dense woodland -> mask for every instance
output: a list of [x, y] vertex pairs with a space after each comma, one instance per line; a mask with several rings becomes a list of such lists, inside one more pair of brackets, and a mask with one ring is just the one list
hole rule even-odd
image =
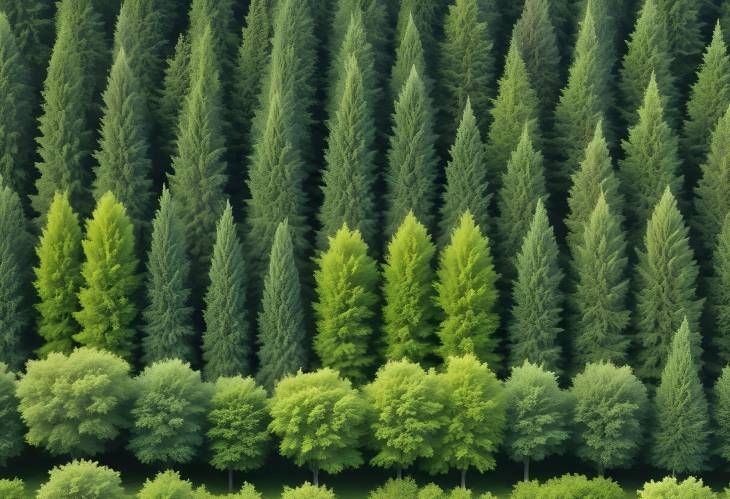
[[[126, 498], [119, 473], [95, 461], [122, 452], [152, 469], [139, 498], [211, 498], [174, 470], [187, 463], [205, 463], [238, 491], [247, 472], [264, 467], [275, 455], [311, 472], [311, 483], [283, 491], [286, 499], [336, 497], [319, 479], [352, 468], [383, 468], [396, 477], [364, 498], [469, 498], [469, 474], [516, 466], [525, 472], [511, 497], [625, 497], [610, 475], [620, 468], [655, 470], [670, 477], [645, 484], [639, 497], [726, 497], [702, 484], [702, 475], [730, 464], [730, 54], [730, 0], [0, 0], [0, 464], [10, 466], [20, 455], [35, 451], [61, 460], [36, 497]], [[529, 481], [531, 469], [560, 455], [594, 471], [593, 476], [568, 475], [542, 483]], [[453, 476], [453, 492], [407, 478], [414, 470]], [[10, 499], [36, 493], [19, 480], [0, 480], [0, 496]], [[263, 497], [248, 482], [234, 498]]]

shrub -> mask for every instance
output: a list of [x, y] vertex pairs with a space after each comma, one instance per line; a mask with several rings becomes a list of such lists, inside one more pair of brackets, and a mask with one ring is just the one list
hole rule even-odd
[[445, 499], [445, 493], [441, 487], [435, 484], [431, 483], [425, 486], [420, 490], [418, 494], [417, 499]]
[[401, 479], [388, 479], [385, 484], [370, 492], [369, 499], [389, 499], [393, 498], [406, 499], [417, 499], [420, 497], [417, 483], [413, 478], [408, 477]]
[[637, 492], [639, 499], [712, 499], [718, 497], [709, 487], [704, 485], [702, 480], [691, 476], [679, 483], [676, 478], [667, 476], [663, 480], [656, 482], [652, 480], [644, 484], [643, 488]]
[[244, 482], [242, 487], [240, 491], [236, 493], [230, 494], [226, 496], [229, 499], [263, 499], [262, 494], [255, 489], [254, 485], [247, 482]]
[[0, 497], [4, 499], [23, 499], [26, 497], [24, 484], [23, 480], [17, 478], [13, 479], [0, 479]]
[[195, 495], [192, 483], [182, 479], [177, 471], [167, 470], [157, 474], [153, 480], [147, 479], [144, 484], [138, 495], [138, 499], [193, 499]]
[[85, 460], [76, 460], [67, 464], [53, 468], [49, 474], [49, 480], [41, 486], [38, 492], [37, 499], [123, 499], [127, 497], [122, 487], [119, 473], [107, 467], [99, 465], [97, 462]]
[[294, 488], [285, 487], [281, 497], [281, 499], [336, 499], [336, 496], [333, 491], [323, 486], [316, 486], [306, 481], [304, 484], [298, 487]]
[[550, 480], [542, 484], [537, 481], [520, 482], [516, 484], [511, 495], [511, 499], [552, 499], [556, 498], [565, 499], [622, 499], [626, 496], [620, 486], [610, 479], [599, 477], [592, 479], [576, 474], [567, 474]]

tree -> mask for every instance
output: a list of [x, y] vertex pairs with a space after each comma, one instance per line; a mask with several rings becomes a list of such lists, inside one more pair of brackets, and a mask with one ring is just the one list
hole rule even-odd
[[561, 356], [561, 347], [557, 336], [562, 332], [561, 315], [563, 308], [563, 297], [560, 285], [563, 278], [563, 273], [558, 264], [558, 247], [542, 201], [538, 201], [533, 219], [516, 260], [516, 279], [513, 284], [513, 295], [512, 318], [508, 328], [511, 346], [510, 366], [518, 366], [526, 360], [542, 365], [547, 369], [558, 373]]
[[690, 497], [698, 499], [712, 499], [718, 496], [709, 486], [704, 485], [701, 478], [697, 478], [690, 476], [683, 481], [679, 482], [675, 476], [668, 476], [657, 482], [652, 480], [644, 484], [641, 490], [637, 491], [639, 499], [659, 499], [667, 497]]
[[427, 93], [430, 93], [432, 82], [428, 77], [429, 73], [426, 67], [424, 49], [421, 40], [421, 34], [414, 20], [412, 15], [409, 15], [405, 29], [397, 40], [400, 42], [397, 47], [395, 53], [395, 60], [392, 69], [390, 83], [390, 92], [393, 99], [397, 99], [400, 95], [414, 67], [424, 83]]
[[540, 461], [554, 454], [562, 454], [570, 434], [569, 416], [573, 407], [573, 400], [569, 393], [559, 389], [557, 375], [525, 360], [522, 365], [513, 367], [510, 376], [504, 383], [505, 404], [507, 409], [506, 417], [505, 442], [510, 458], [514, 461], [524, 463], [524, 481], [528, 481], [531, 461]]
[[148, 254], [146, 287], [148, 304], [144, 312], [144, 320], [142, 346], [144, 363], [148, 365], [166, 358], [177, 358], [187, 361], [192, 361], [194, 357], [193, 341], [195, 334], [192, 319], [193, 310], [190, 304], [190, 264], [187, 252], [187, 239], [177, 209], [176, 204], [167, 188], [163, 186], [159, 208], [152, 223], [152, 232], [151, 245]]
[[243, 471], [255, 469], [263, 465], [267, 455], [270, 437], [267, 430], [269, 419], [267, 408], [267, 395], [264, 389], [256, 385], [252, 378], [239, 377], [221, 377], [216, 381], [214, 394], [211, 403], [211, 409], [208, 417], [210, 428], [207, 433], [213, 455], [210, 462], [213, 467], [220, 470], [228, 470], [229, 493], [233, 491], [233, 470]]
[[130, 366], [123, 360], [110, 352], [88, 348], [78, 348], [68, 355], [56, 352], [49, 353], [45, 359], [28, 361], [25, 374], [17, 384], [17, 394], [21, 416], [28, 429], [26, 440], [30, 445], [43, 448], [52, 454], [93, 455], [103, 452], [106, 444], [116, 438], [122, 429], [128, 426], [128, 406], [133, 396], [132, 383], [129, 377]]
[[668, 45], [673, 57], [673, 70], [681, 81], [687, 81], [692, 73], [692, 68], [696, 67], [699, 61], [703, 43], [703, 37], [701, 33], [702, 23], [700, 16], [700, 7], [702, 3], [686, 0], [673, 1], [667, 0], [656, 0], [658, 14], [657, 19], [667, 34]]
[[268, 430], [280, 438], [279, 451], [282, 456], [292, 458], [297, 466], [307, 465], [312, 472], [314, 485], [318, 487], [318, 474], [320, 469], [330, 473], [337, 473], [346, 468], [359, 466], [363, 460], [358, 447], [364, 435], [367, 409], [362, 397], [347, 379], [343, 379], [333, 369], [326, 368], [310, 373], [299, 373], [282, 379], [276, 386], [269, 407], [272, 420]]
[[674, 334], [686, 317], [688, 321], [692, 342], [692, 356], [699, 364], [702, 350], [700, 337], [698, 333], [703, 300], [697, 298], [695, 286], [699, 271], [688, 238], [688, 232], [671, 191], [667, 187], [647, 226], [643, 248], [638, 251], [638, 263], [635, 270], [636, 288], [635, 328], [638, 342], [641, 346], [638, 357], [637, 372], [645, 379], [658, 380], [664, 367]]
[[132, 428], [128, 447], [142, 464], [161, 463], [166, 465], [189, 462], [197, 455], [204, 440], [204, 434], [212, 393], [212, 386], [202, 382], [199, 371], [194, 371], [179, 358], [156, 362], [145, 368], [135, 380], [135, 398], [131, 413]]
[[653, 464], [674, 474], [700, 471], [703, 467], [709, 450], [710, 438], [708, 407], [699, 376], [698, 367], [699, 358], [694, 357], [689, 322], [686, 317], [674, 336], [655, 396], [655, 409], [656, 425], [654, 430], [651, 456]]
[[361, 383], [366, 380], [375, 361], [373, 350], [374, 321], [378, 299], [376, 292], [379, 277], [376, 262], [367, 254], [368, 248], [358, 230], [351, 231], [346, 224], [329, 240], [329, 248], [315, 260], [318, 267], [314, 275], [317, 299], [313, 306], [317, 322], [317, 333], [314, 339], [314, 349], [324, 366], [336, 369], [344, 376], [355, 383]]
[[371, 461], [372, 465], [385, 468], [396, 468], [398, 479], [402, 478], [402, 470], [413, 465], [417, 459], [433, 457], [439, 447], [438, 443], [439, 433], [447, 422], [445, 410], [446, 403], [444, 390], [440, 385], [435, 371], [425, 372], [419, 365], [406, 360], [388, 362], [378, 370], [374, 380], [363, 388], [364, 393], [372, 412], [369, 423], [375, 454]]
[[42, 499], [51, 499], [60, 497], [98, 499], [123, 499], [127, 497], [123, 487], [120, 474], [110, 468], [99, 465], [96, 461], [80, 460], [75, 460], [67, 464], [54, 467], [49, 473], [49, 479], [39, 488], [37, 498]]
[[721, 367], [730, 363], [730, 213], [725, 218], [721, 231], [717, 239], [717, 244], [713, 256], [713, 272], [709, 282], [708, 304], [713, 327], [712, 341], [715, 346]]
[[387, 237], [393, 235], [409, 210], [427, 227], [433, 227], [433, 208], [436, 196], [434, 187], [437, 171], [437, 160], [434, 148], [433, 116], [430, 101], [423, 81], [414, 65], [407, 80], [404, 85], [395, 104], [395, 111], [393, 117], [393, 126], [388, 154], [388, 166], [385, 178], [387, 187], [385, 225]]
[[401, 2], [397, 14], [396, 39], [402, 39], [412, 16], [415, 25], [421, 33], [426, 60], [435, 62], [435, 57], [437, 48], [436, 31], [441, 28], [440, 24], [446, 7], [446, 3], [435, 0], [406, 0]]
[[643, 447], [644, 439], [644, 424], [647, 419], [649, 406], [646, 389], [628, 366], [618, 367], [609, 362], [588, 363], [584, 370], [575, 376], [570, 389], [576, 403], [573, 414], [573, 427], [577, 441], [576, 456], [593, 463], [601, 476], [607, 469], [630, 467]]
[[78, 295], [81, 309], [73, 314], [82, 330], [72, 337], [81, 345], [107, 349], [128, 360], [132, 358], [135, 342], [135, 321], [137, 314], [136, 296], [141, 280], [137, 271], [138, 265], [132, 224], [123, 205], [117, 201], [114, 195], [110, 191], [100, 198], [90, 220], [86, 223], [86, 237], [82, 243], [85, 257], [81, 272], [83, 283]]
[[436, 249], [427, 230], [416, 218], [413, 214], [409, 213], [388, 245], [383, 268], [383, 330], [386, 347], [385, 356], [388, 360], [398, 360], [405, 358], [415, 362], [421, 362], [432, 356], [436, 349], [434, 330], [436, 314], [433, 292], [434, 273], [432, 263]]
[[0, 465], [5, 466], [8, 460], [21, 454], [24, 448], [23, 433], [25, 429], [21, 420], [18, 408], [19, 402], [16, 395], [17, 379], [15, 374], [7, 369], [6, 364], [0, 363], [0, 418], [2, 418], [3, 426], [0, 432]]
[[0, 0], [0, 10], [6, 14], [10, 25], [12, 27], [18, 48], [29, 68], [33, 86], [37, 86], [43, 80], [51, 52], [55, 32], [54, 27], [54, 4], [47, 0]]
[[169, 158], [175, 155], [177, 151], [177, 142], [176, 137], [180, 121], [181, 103], [185, 103], [186, 97], [190, 92], [190, 62], [191, 53], [190, 42], [186, 34], [180, 34], [175, 46], [173, 54], [166, 60], [165, 73], [162, 88], [157, 105], [153, 110], [156, 114], [156, 120], [161, 125], [157, 141], [164, 160], [169, 162]]
[[202, 355], [204, 362], [204, 372], [206, 379], [213, 381], [222, 376], [233, 376], [239, 374], [248, 374], [250, 370], [249, 358], [249, 328], [247, 323], [245, 303], [246, 287], [246, 275], [244, 263], [243, 249], [238, 238], [231, 206], [227, 203], [216, 229], [216, 236], [209, 276], [210, 284], [205, 297], [205, 305], [204, 318], [206, 329], [203, 335]]
[[261, 309], [258, 315], [259, 337], [259, 348], [258, 352], [259, 368], [256, 378], [270, 393], [278, 380], [289, 374], [293, 374], [305, 367], [307, 357], [305, 316], [301, 285], [297, 268], [292, 240], [288, 222], [284, 219], [277, 228], [269, 260], [268, 274], [265, 276]]
[[728, 432], [730, 420], [730, 365], [722, 369], [721, 374], [715, 383], [713, 392], [714, 398], [713, 410], [714, 434], [716, 441], [717, 449], [716, 453], [726, 461], [730, 461], [730, 432]]
[[441, 253], [438, 274], [438, 282], [434, 285], [437, 293], [436, 303], [443, 312], [443, 318], [437, 333], [441, 341], [439, 353], [443, 358], [467, 354], [473, 354], [481, 361], [493, 366], [499, 365], [500, 357], [496, 352], [498, 341], [496, 333], [500, 320], [495, 310], [498, 297], [496, 286], [498, 275], [494, 268], [489, 246], [489, 239], [475, 223], [471, 214], [467, 211], [461, 218], [458, 227], [452, 234], [450, 243]]

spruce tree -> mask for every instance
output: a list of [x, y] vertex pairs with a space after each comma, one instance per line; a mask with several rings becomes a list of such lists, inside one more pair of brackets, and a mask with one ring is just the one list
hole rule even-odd
[[427, 90], [430, 92], [431, 88], [431, 81], [428, 77], [428, 71], [426, 67], [425, 60], [424, 51], [419, 31], [412, 17], [413, 16], [409, 16], [405, 30], [399, 39], [399, 43], [395, 52], [395, 61], [392, 68], [390, 83], [390, 91], [392, 99], [398, 99], [410, 75], [412, 68], [414, 67], [423, 80]]
[[238, 45], [238, 34], [234, 28], [233, 6], [236, 0], [191, 0], [189, 14], [189, 37], [193, 47], [205, 36], [205, 32], [209, 28], [211, 32], [212, 51], [215, 55], [215, 60], [220, 72], [219, 77], [224, 94], [228, 95], [232, 81], [235, 56]]
[[66, 194], [56, 193], [49, 209], [46, 225], [36, 246], [36, 254], [38, 258], [38, 266], [34, 268], [36, 280], [34, 284], [39, 300], [36, 306], [39, 315], [37, 329], [44, 342], [38, 352], [42, 357], [52, 352], [71, 353], [75, 344], [72, 336], [79, 330], [73, 315], [79, 308], [78, 293], [81, 282], [82, 235], [79, 221], [70, 204]]
[[460, 356], [471, 353], [494, 368], [499, 365], [500, 357], [496, 351], [498, 344], [496, 333], [500, 320], [495, 310], [498, 297], [496, 286], [498, 275], [495, 271], [489, 246], [489, 240], [480, 227], [475, 224], [473, 216], [467, 211], [460, 219], [458, 226], [452, 233], [450, 242], [441, 253], [438, 274], [438, 281], [435, 286], [437, 294], [436, 301], [443, 314], [443, 319], [438, 329], [438, 335], [441, 341], [439, 353], [443, 359], [453, 356]]
[[[423, 47], [428, 70], [432, 70], [436, 60], [437, 42], [436, 30], [441, 28], [442, 16], [448, 3], [440, 0], [402, 0], [397, 14], [396, 35], [395, 40], [403, 40], [408, 27], [412, 20], [419, 33], [419, 36], [423, 44]], [[407, 71], [405, 75], [407, 78]]]
[[436, 349], [436, 342], [434, 331], [436, 312], [433, 296], [434, 273], [432, 263], [436, 250], [426, 229], [410, 211], [388, 245], [383, 268], [383, 307], [385, 355], [388, 360], [399, 360], [405, 357], [413, 362], [421, 362], [433, 356]]
[[173, 53], [166, 61], [166, 65], [162, 88], [157, 105], [155, 109], [157, 121], [160, 125], [159, 137], [157, 139], [158, 146], [161, 150], [163, 158], [167, 161], [177, 152], [176, 136], [180, 122], [181, 103], [184, 103], [190, 89], [190, 63], [191, 51], [189, 39], [182, 33], [178, 39]]
[[143, 360], [146, 365], [169, 358], [178, 358], [191, 363], [194, 359], [193, 341], [195, 334], [192, 319], [193, 310], [190, 304], [190, 265], [187, 249], [186, 235], [178, 213], [178, 208], [168, 189], [163, 186], [158, 209], [152, 224], [152, 232], [150, 249], [148, 253], [146, 287], [148, 304], [143, 313], [144, 320], [142, 345], [143, 349]]
[[637, 367], [638, 375], [647, 380], [658, 380], [664, 366], [674, 333], [686, 317], [692, 336], [692, 355], [696, 362], [700, 361], [702, 349], [698, 329], [703, 300], [697, 298], [695, 290], [698, 270], [688, 238], [688, 231], [671, 190], [667, 186], [647, 225], [643, 248], [638, 251], [639, 260], [635, 271], [636, 305], [634, 318], [637, 341], [640, 345]]
[[603, 74], [607, 76], [612, 72], [616, 59], [617, 45], [625, 43], [620, 36], [619, 21], [616, 17], [622, 13], [622, 8], [631, 9], [623, 4], [626, 0], [579, 0], [579, 17], [581, 20], [589, 8], [595, 23], [595, 28], [600, 50], [599, 60], [602, 67]]
[[726, 461], [730, 461], [730, 365], [722, 368], [721, 374], [716, 381], [713, 388], [713, 405], [712, 409], [714, 424], [714, 441], [717, 448], [716, 453]]
[[560, 287], [563, 277], [563, 273], [558, 264], [559, 253], [555, 237], [542, 201], [537, 204], [532, 222], [516, 260], [516, 279], [513, 284], [513, 297], [512, 318], [508, 327], [511, 346], [510, 366], [519, 366], [526, 360], [541, 365], [548, 370], [559, 373], [561, 361], [561, 348], [558, 337], [562, 331], [561, 316], [563, 309], [563, 296]]
[[138, 262], [136, 255], [133, 226], [123, 205], [117, 201], [113, 193], [109, 192], [100, 198], [94, 211], [86, 226], [86, 236], [82, 244], [85, 257], [81, 272], [83, 281], [79, 294], [80, 310], [73, 315], [82, 329], [72, 337], [81, 345], [107, 350], [127, 360], [132, 358], [135, 345], [135, 321], [137, 314], [136, 296], [140, 285], [140, 277], [137, 273]]
[[673, 337], [655, 397], [655, 414], [656, 426], [653, 433], [653, 443], [651, 451], [651, 460], [653, 465], [672, 473], [691, 473], [703, 470], [710, 447], [710, 435], [708, 406], [699, 376], [698, 358], [693, 355], [692, 337], [698, 334], [690, 330], [689, 322], [685, 316]]
[[290, 230], [288, 223], [285, 219], [278, 226], [274, 236], [268, 268], [264, 281], [261, 309], [258, 315], [259, 334], [258, 339], [258, 348], [259, 369], [256, 377], [258, 382], [271, 392], [279, 380], [306, 367], [307, 351], [305, 314], [302, 293]]
[[656, 0], [658, 15], [658, 20], [667, 34], [668, 44], [673, 60], [673, 69], [680, 81], [685, 82], [690, 79], [694, 68], [698, 65], [703, 46], [702, 23], [700, 16], [700, 7], [702, 3], [695, 0]]
[[730, 212], [725, 217], [721, 230], [716, 240], [716, 246], [713, 256], [713, 271], [709, 285], [708, 302], [713, 328], [713, 334], [712, 338], [721, 366], [730, 365]]
[[18, 49], [23, 54], [23, 58], [30, 70], [33, 86], [39, 86], [45, 76], [55, 33], [54, 24], [55, 4], [49, 0], [0, 0], [0, 11], [6, 14], [14, 33]]
[[406, 214], [410, 211], [427, 227], [432, 227], [434, 217], [433, 210], [436, 194], [434, 187], [437, 173], [437, 157], [434, 149], [433, 116], [430, 99], [427, 94], [425, 85], [414, 65], [396, 103], [388, 157], [389, 164], [385, 179], [387, 184], [385, 226], [386, 237], [394, 234]]
[[329, 241], [329, 248], [315, 259], [318, 267], [314, 275], [316, 286], [317, 301], [313, 305], [317, 323], [317, 333], [314, 339], [314, 349], [324, 367], [336, 369], [345, 377], [357, 384], [365, 382], [371, 373], [372, 367], [376, 364], [373, 352], [374, 334], [374, 320], [376, 315], [378, 275], [376, 262], [367, 255], [368, 247], [357, 230], [352, 231], [345, 224]]

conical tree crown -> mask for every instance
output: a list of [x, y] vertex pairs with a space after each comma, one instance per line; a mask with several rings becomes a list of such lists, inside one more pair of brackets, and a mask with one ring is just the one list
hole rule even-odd
[[701, 8], [704, 8], [703, 4], [692, 0], [656, 0], [658, 19], [667, 34], [669, 47], [674, 61], [673, 70], [681, 81], [687, 81], [691, 76], [693, 70], [699, 62], [703, 44], [701, 12]]
[[47, 0], [0, 0], [0, 11], [5, 13], [13, 30], [19, 51], [23, 56], [30, 70], [33, 84], [37, 85], [41, 83], [46, 71], [53, 43], [55, 4]]
[[725, 217], [718, 237], [713, 257], [713, 273], [710, 283], [710, 291], [707, 295], [714, 328], [712, 337], [721, 366], [727, 366], [730, 362], [730, 212]]
[[184, 34], [180, 34], [172, 55], [167, 59], [161, 94], [157, 106], [152, 109], [160, 126], [160, 131], [157, 139], [163, 158], [167, 159], [175, 155], [177, 150], [177, 142], [176, 138], [180, 121], [181, 105], [190, 91], [190, 47], [189, 38]]
[[[447, 4], [438, 0], [401, 0], [397, 16], [396, 35], [396, 40], [403, 40], [412, 20], [419, 33], [419, 37], [423, 43], [423, 48], [428, 65], [428, 69], [434, 69], [431, 65], [437, 50], [436, 34], [436, 30], [441, 28], [440, 24]], [[395, 95], [401, 90], [399, 88]]]
[[378, 76], [378, 81], [383, 83], [393, 61], [390, 46], [393, 33], [393, 28], [390, 22], [387, 2], [380, 0], [336, 0], [336, 4], [329, 41], [330, 53], [334, 55], [339, 51], [350, 27], [352, 16], [360, 14], [367, 39], [372, 47], [375, 61], [375, 71]]
[[390, 84], [390, 92], [394, 99], [398, 98], [410, 74], [413, 66], [421, 77], [428, 90], [430, 90], [430, 81], [427, 76], [428, 75], [425, 62], [423, 47], [421, 41], [420, 33], [411, 15], [407, 19], [407, 24], [395, 53], [395, 62], [392, 69]]

